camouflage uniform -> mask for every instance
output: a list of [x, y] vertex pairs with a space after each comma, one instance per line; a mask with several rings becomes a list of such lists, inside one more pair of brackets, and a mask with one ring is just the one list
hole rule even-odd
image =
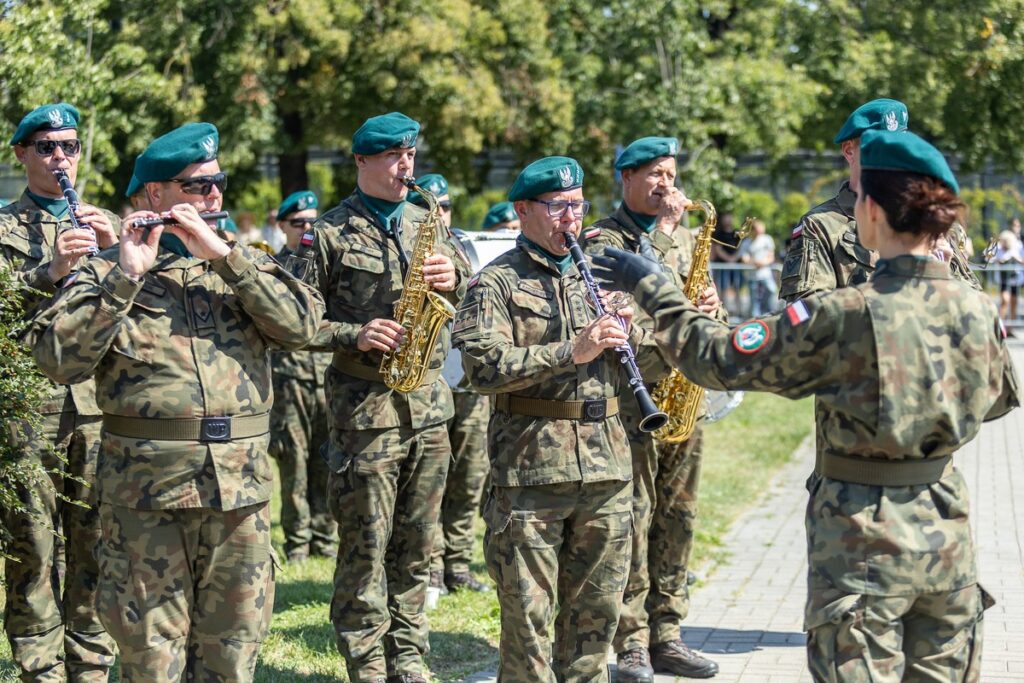
[[[421, 387], [405, 394], [389, 390], [379, 376], [381, 352], [359, 352], [356, 339], [362, 326], [374, 318], [393, 318], [393, 306], [401, 294], [404, 280], [397, 247], [356, 193], [322, 216], [288, 264], [291, 271], [319, 289], [327, 300], [327, 314], [312, 348], [334, 351], [334, 361], [327, 374], [327, 393], [331, 416], [328, 499], [339, 528], [340, 547], [330, 611], [340, 653], [345, 657], [350, 679], [355, 683], [406, 673], [422, 675], [428, 644], [424, 605], [435, 529], [451, 453], [446, 426], [454, 412], [451, 391], [439, 373], [451, 341], [445, 326], [431, 355], [427, 379]], [[401, 223], [403, 247], [410, 256], [424, 210], [406, 203]], [[442, 226], [436, 236], [436, 251], [458, 259]], [[455, 291], [440, 293], [455, 304], [466, 289], [462, 279]]]
[[[272, 377], [275, 401], [271, 410], [269, 454], [278, 462], [282, 495], [281, 524], [285, 537], [285, 552], [289, 559], [303, 559], [310, 554], [334, 557], [337, 551], [337, 529], [327, 503], [328, 468], [320, 448], [328, 439], [327, 407], [324, 386], [326, 372], [332, 354], [300, 351], [296, 352], [276, 352], [271, 355]], [[292, 252], [286, 246], [276, 257], [279, 263], [285, 263]]]
[[[491, 485], [485, 507], [485, 556], [490, 574], [497, 586], [502, 617], [498, 681], [605, 681], [607, 650], [614, 635], [627, 576], [631, 534], [631, 472], [626, 434], [617, 415], [590, 420], [535, 418], [528, 409], [513, 407], [512, 400], [562, 407], [569, 401], [618, 401], [620, 363], [614, 352], [606, 352], [593, 362], [576, 366], [572, 359], [572, 338], [594, 318], [582, 278], [573, 266], [560, 276], [557, 269], [521, 241], [516, 248], [494, 260], [475, 279], [454, 321], [454, 338], [471, 384], [482, 393], [494, 394], [488, 435]], [[631, 327], [632, 343], [648, 356], [651, 349], [640, 326]], [[553, 616], [556, 624], [553, 646], [548, 631]]]
[[[38, 458], [52, 474], [52, 485], [18, 492], [23, 502], [38, 514], [4, 513], [4, 523], [14, 539], [7, 552], [20, 561], [6, 563], [5, 576], [7, 593], [3, 620], [15, 662], [24, 681], [64, 681], [66, 676], [76, 681], [105, 681], [114, 660], [114, 644], [104, 630], [96, 610], [96, 588], [99, 570], [92, 552], [101, 533], [95, 495], [96, 458], [99, 445], [99, 411], [96, 405], [94, 381], [88, 379], [75, 385], [54, 385], [42, 408], [42, 434], [27, 434], [22, 427], [11, 426], [12, 435], [22, 443], [26, 458]], [[25, 292], [24, 302], [26, 318], [47, 305], [56, 289], [46, 272], [53, 255], [57, 234], [71, 226], [70, 215], [58, 220], [40, 207], [25, 192], [17, 202], [0, 209], [0, 267], [11, 268], [20, 282], [40, 293]], [[67, 504], [56, 496], [57, 491], [72, 499], [88, 503], [88, 509]], [[65, 470], [87, 482], [86, 486], [59, 476]], [[63, 532], [68, 540], [60, 545], [50, 529]], [[63, 593], [58, 574], [65, 567]], [[111, 214], [112, 223], [117, 226], [119, 221]], [[66, 457], [67, 466], [56, 454]]]
[[[634, 529], [630, 572], [614, 646], [620, 652], [678, 639], [682, 622], [689, 613], [689, 593], [686, 579], [692, 543], [701, 458], [701, 420], [690, 438], [678, 444], [656, 442], [652, 435], [639, 430], [640, 412], [630, 391], [621, 396], [621, 418], [629, 440], [633, 465]], [[612, 216], [598, 221], [585, 234], [584, 250], [590, 254], [599, 254], [609, 246], [639, 254], [643, 236], [661, 262], [669, 267], [677, 284], [681, 287], [688, 273], [694, 242], [692, 234], [685, 228], [678, 228], [671, 237], [657, 230], [647, 233], [633, 220], [622, 204]], [[643, 368], [643, 376], [652, 391], [655, 384], [669, 376], [672, 368], [657, 354], [651, 354], [654, 360]], [[653, 332], [653, 319], [638, 310], [633, 323]]]
[[36, 319], [34, 328], [36, 361], [55, 381], [74, 382], [95, 374], [104, 427], [97, 475], [101, 522], [99, 606], [103, 622], [120, 647], [122, 680], [251, 680], [259, 648], [268, 628], [273, 605], [275, 561], [270, 543], [271, 468], [266, 454], [272, 393], [268, 352], [270, 348], [297, 349], [312, 339], [322, 314], [322, 303], [314, 292], [287, 274], [266, 255], [234, 244], [227, 256], [211, 261], [177, 255], [161, 248], [152, 269], [135, 283], [119, 267], [117, 247], [91, 258], [50, 309]]
[[810, 668], [817, 681], [900, 680], [904, 674], [930, 680], [979, 680], [982, 610], [990, 603], [977, 582], [964, 479], [951, 463], [952, 453], [976, 436], [983, 420], [997, 418], [1019, 404], [1016, 380], [994, 307], [985, 295], [952, 278], [945, 263], [907, 255], [879, 263], [869, 282], [796, 302], [783, 312], [730, 329], [696, 312], [664, 277], [646, 277], [636, 289], [639, 303], [656, 314], [658, 343], [684, 373], [708, 387], [770, 391], [793, 399], [813, 394], [819, 398], [818, 476], [812, 480], [806, 519], [809, 563], [808, 596], [805, 615]]
[[452, 452], [452, 461], [447, 477], [440, 515], [440, 521], [431, 562], [431, 573], [443, 571], [447, 575], [465, 574], [469, 572], [475, 538], [474, 524], [480, 505], [489, 466], [486, 447], [487, 425], [490, 413], [489, 399], [472, 390], [464, 379], [453, 391], [455, 413], [448, 426]]

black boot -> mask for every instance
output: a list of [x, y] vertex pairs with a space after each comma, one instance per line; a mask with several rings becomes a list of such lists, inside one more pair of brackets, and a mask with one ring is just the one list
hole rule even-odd
[[618, 653], [616, 658], [617, 666], [616, 683], [654, 683], [654, 672], [650, 662], [650, 656], [646, 648], [640, 647]]
[[454, 593], [464, 589], [474, 592], [488, 592], [491, 590], [489, 586], [477, 580], [471, 572], [452, 573], [444, 572], [444, 582], [449, 592]]
[[680, 638], [662, 643], [651, 645], [651, 651], [654, 669], [658, 672], [671, 673], [679, 676], [691, 678], [710, 678], [718, 674], [719, 668], [716, 663], [704, 657], [684, 644]]

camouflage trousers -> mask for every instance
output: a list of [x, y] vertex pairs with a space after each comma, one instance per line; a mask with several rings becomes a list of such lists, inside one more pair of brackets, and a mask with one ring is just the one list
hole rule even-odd
[[[899, 596], [845, 595], [837, 598], [833, 591], [828, 604], [808, 608], [816, 615], [807, 623], [808, 633], [807, 651], [809, 668], [815, 681], [826, 683], [872, 683], [929, 681], [980, 682], [982, 642], [983, 610], [994, 603], [978, 584], [956, 590], [933, 593], [914, 593]], [[825, 592], [812, 590], [810, 604]]]
[[614, 645], [616, 653], [680, 638], [681, 625], [689, 611], [689, 592], [686, 579], [693, 542], [694, 526], [697, 510], [697, 493], [702, 461], [702, 432], [700, 422], [689, 439], [678, 444], [656, 443], [650, 435], [639, 431], [636, 410], [621, 413], [631, 444], [634, 482], [633, 499], [634, 529], [629, 578], [624, 595], [622, 611]]
[[[93, 553], [101, 532], [94, 488], [59, 476], [64, 470], [94, 484], [99, 443], [100, 418], [79, 416], [74, 411], [43, 415], [40, 434], [26, 434], [14, 429], [17, 440], [24, 440], [25, 456], [40, 458], [44, 467], [54, 472], [50, 481], [32, 491], [19, 490], [19, 497], [33, 514], [4, 513], [4, 523], [14, 539], [7, 552], [19, 561], [7, 561], [5, 569], [6, 595], [4, 626], [22, 681], [106, 681], [116, 653], [113, 642], [104, 630], [97, 613], [96, 594], [99, 570]], [[68, 504], [56, 496], [57, 490], [72, 500], [86, 502], [88, 507]], [[63, 544], [52, 532], [61, 531], [68, 539]], [[67, 458], [67, 465], [57, 458], [55, 451]], [[63, 589], [60, 575], [63, 569]]]
[[327, 503], [327, 484], [329, 469], [319, 449], [329, 438], [326, 400], [323, 388], [317, 387], [315, 382], [274, 374], [275, 399], [271, 413], [271, 437], [268, 451], [278, 462], [282, 493], [281, 524], [285, 537], [284, 549], [288, 556], [324, 555], [333, 556], [337, 549], [337, 529]]
[[474, 522], [478, 513], [489, 467], [486, 445], [490, 409], [487, 397], [473, 392], [454, 392], [455, 416], [448, 425], [453, 458], [447, 477], [441, 510], [439, 527], [430, 567], [431, 571], [443, 571], [454, 574], [468, 572], [472, 561], [474, 541]]
[[[522, 487], [491, 487], [485, 509], [485, 557], [490, 575], [496, 583], [501, 615], [498, 679], [500, 683], [608, 682], [607, 653], [617, 626], [623, 591], [627, 580], [632, 528], [632, 482], [606, 481], [586, 484], [578, 482]], [[554, 642], [548, 630], [554, 618]]]
[[252, 680], [260, 646], [269, 628], [274, 602], [275, 561], [270, 542], [270, 503], [262, 503], [230, 511], [206, 509], [139, 510], [101, 503], [102, 541], [98, 551], [101, 573], [99, 600], [102, 620], [120, 648], [121, 682], [142, 681], [244, 682]]
[[330, 611], [340, 653], [344, 656], [351, 683], [361, 683], [404, 673], [425, 673], [423, 657], [428, 651], [428, 627], [424, 609], [430, 561], [451, 452], [446, 425], [442, 423], [415, 431], [410, 428], [347, 431], [332, 429], [332, 450], [342, 455], [341, 462], [332, 462], [328, 491], [329, 503], [338, 525], [340, 544]]

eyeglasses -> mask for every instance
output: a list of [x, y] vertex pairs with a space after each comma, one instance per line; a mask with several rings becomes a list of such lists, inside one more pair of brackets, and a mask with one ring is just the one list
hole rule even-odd
[[79, 155], [81, 148], [81, 141], [78, 139], [54, 140], [44, 139], [27, 142], [24, 146], [32, 145], [39, 156], [46, 157], [51, 156], [59, 145], [65, 155], [70, 157]]
[[317, 218], [294, 218], [287, 221], [289, 225], [293, 228], [302, 228], [306, 225], [312, 225], [316, 222]]
[[451, 210], [452, 202], [450, 201], [439, 201], [438, 204], [439, 208], [447, 212]]
[[227, 185], [227, 174], [223, 172], [212, 175], [207, 175], [185, 178], [172, 179], [169, 181], [179, 184], [183, 193], [195, 195], [207, 195], [211, 193], [214, 186], [216, 186], [220, 192], [224, 192]]
[[587, 215], [591, 206], [590, 201], [577, 201], [571, 202], [562, 200], [550, 201], [535, 199], [531, 200], [546, 206], [548, 215], [554, 217], [562, 217], [571, 206], [574, 217], [581, 218]]

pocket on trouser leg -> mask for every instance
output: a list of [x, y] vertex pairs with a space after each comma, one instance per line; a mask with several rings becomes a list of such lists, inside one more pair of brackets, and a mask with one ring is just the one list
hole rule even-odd
[[976, 683], [981, 680], [982, 666], [984, 611], [995, 605], [995, 600], [979, 583], [977, 587], [980, 599], [976, 620], [968, 635], [968, 646], [969, 650], [968, 661], [963, 680], [967, 683]]
[[805, 619], [805, 627], [807, 631], [807, 659], [809, 668], [815, 683], [869, 683], [873, 681], [870, 669], [865, 663], [868, 648], [862, 628], [864, 616], [864, 607], [862, 595], [846, 595], [808, 613]]

